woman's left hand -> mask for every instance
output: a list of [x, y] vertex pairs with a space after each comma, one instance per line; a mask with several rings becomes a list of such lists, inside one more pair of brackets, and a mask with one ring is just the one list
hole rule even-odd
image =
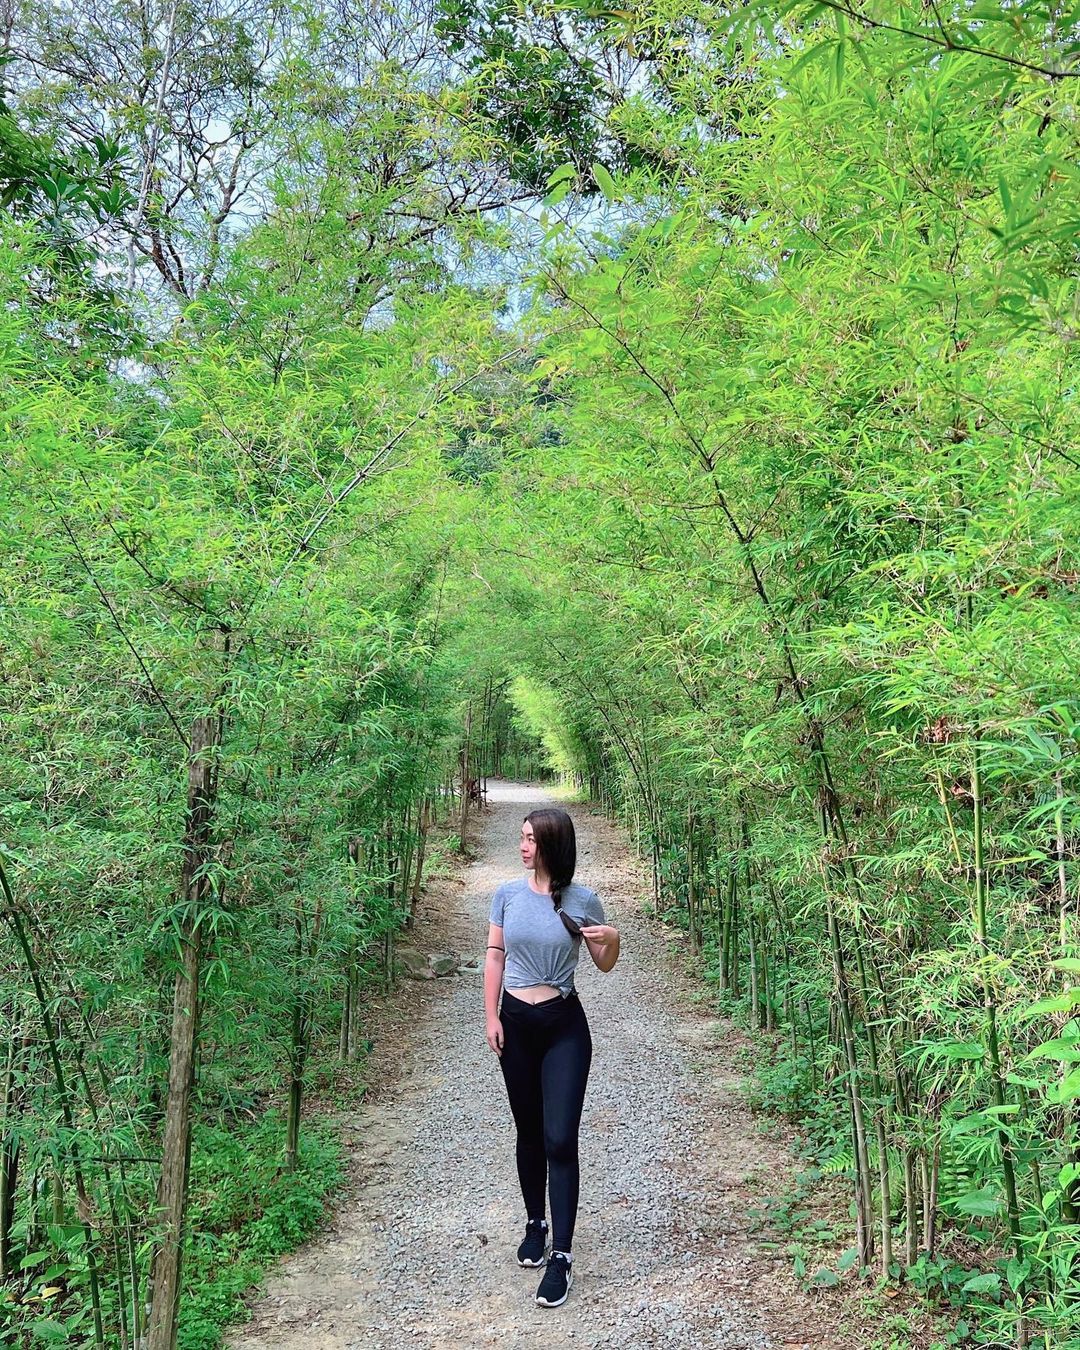
[[617, 929], [608, 925], [584, 925], [580, 927], [580, 934], [591, 944], [601, 948], [607, 948], [615, 945], [618, 941], [619, 937]]
[[618, 929], [608, 925], [583, 925], [580, 930], [587, 943], [588, 950], [596, 967], [604, 972], [610, 971], [618, 960], [620, 949], [620, 939]]

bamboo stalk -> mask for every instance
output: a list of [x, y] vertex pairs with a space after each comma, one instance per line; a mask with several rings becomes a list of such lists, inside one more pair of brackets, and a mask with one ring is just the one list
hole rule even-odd
[[28, 936], [21, 911], [17, 908], [5, 868], [0, 860], [0, 886], [6, 903], [3, 913], [11, 925], [31, 979], [44, 1031], [47, 1051], [51, 1064], [62, 1115], [68, 1134], [68, 1151], [71, 1161], [79, 1204], [79, 1222], [83, 1231], [94, 1324], [94, 1344], [101, 1348], [105, 1345], [98, 1263], [93, 1248], [93, 1231], [90, 1219], [92, 1208], [75, 1127], [73, 1092], [64, 1072], [58, 1041], [41, 971]]
[[175, 975], [168, 1089], [161, 1169], [156, 1208], [165, 1229], [153, 1260], [151, 1308], [148, 1329], [148, 1350], [174, 1350], [176, 1342], [182, 1253], [190, 1160], [191, 1107], [198, 1024], [202, 943], [201, 905], [209, 893], [208, 866], [215, 783], [212, 755], [220, 743], [220, 723], [215, 717], [197, 717], [192, 728], [184, 854], [181, 891], [186, 906], [180, 923], [181, 963]]
[[760, 998], [755, 916], [753, 911], [751, 895], [748, 882], [747, 886], [746, 919], [746, 929], [748, 941], [749, 1011], [749, 1026], [756, 1029], [760, 1023]]
[[346, 1062], [349, 1056], [349, 1035], [351, 1027], [352, 967], [353, 955], [351, 951], [346, 964], [343, 983], [342, 1000], [342, 1010], [339, 1033], [338, 1058], [340, 1062]]
[[460, 837], [459, 852], [464, 855], [467, 851], [467, 832], [469, 813], [470, 773], [470, 746], [472, 722], [472, 700], [467, 704], [464, 738], [461, 754], [461, 784], [460, 823]]
[[859, 1260], [862, 1267], [869, 1267], [874, 1257], [872, 1206], [872, 1187], [864, 1109], [860, 1086], [861, 1077], [855, 1040], [853, 1016], [845, 962], [832, 898], [826, 888], [826, 916], [833, 961], [835, 987], [841, 1037], [846, 1064], [852, 1122], [855, 1159], [855, 1196], [859, 1227]]
[[906, 1147], [903, 1154], [904, 1176], [905, 1250], [905, 1262], [908, 1267], [914, 1266], [918, 1258], [919, 1227], [918, 1222], [918, 1209], [919, 1201], [916, 1169], [917, 1155], [915, 1149]]
[[948, 801], [940, 768], [936, 768], [935, 773], [938, 796], [944, 811], [948, 826], [955, 859], [959, 868], [963, 868], [963, 862], [961, 849], [951, 810]]
[[[287, 1174], [295, 1172], [299, 1162], [301, 1119], [305, 1069], [311, 1040], [310, 1003], [310, 987], [303, 968], [304, 946], [303, 897], [298, 893], [294, 900], [294, 945], [292, 1006], [290, 1024], [289, 1081], [284, 1169]], [[318, 938], [313, 931], [312, 942]]]
[[888, 1146], [884, 1120], [885, 1098], [880, 1067], [877, 1031], [872, 1011], [861, 936], [856, 930], [851, 936], [866, 1014], [864, 1021], [870, 1070], [871, 1089], [874, 1095], [873, 1121], [878, 1153], [880, 1267], [883, 1280], [890, 1278], [890, 1267], [892, 1263], [891, 1190]]
[[721, 971], [720, 988], [721, 992], [727, 992], [731, 985], [732, 960], [731, 949], [732, 929], [737, 881], [735, 860], [731, 859], [728, 868], [728, 880], [724, 901], [721, 946]]
[[739, 923], [741, 906], [740, 901], [741, 891], [737, 853], [730, 880], [731, 898], [730, 929], [728, 951], [729, 973], [729, 987], [732, 998], [738, 998], [740, 991], [740, 969], [739, 954], [740, 936]]
[[811, 1069], [811, 1090], [816, 1094], [818, 1087], [817, 1054], [813, 1023], [810, 1007], [809, 1000], [804, 997], [802, 1003], [806, 1020]]
[[700, 917], [698, 913], [698, 902], [694, 861], [694, 811], [692, 803], [687, 810], [687, 841], [686, 850], [687, 872], [687, 908], [689, 937], [694, 951], [700, 951], [702, 944]]
[[[984, 809], [980, 752], [977, 744], [973, 752], [972, 775], [972, 792], [974, 804], [975, 912], [977, 943], [979, 947], [987, 1041], [991, 1068], [991, 1087], [994, 1104], [1002, 1108], [1006, 1103], [997, 1024], [997, 1008], [993, 983], [987, 968], [990, 951], [988, 938], [987, 913], [988, 890], [984, 851]], [[1006, 1192], [1009, 1227], [1017, 1260], [1022, 1260], [1019, 1205], [1011, 1143], [1004, 1128], [999, 1126], [998, 1137], [1002, 1155], [1002, 1169]]]
[[[1070, 957], [1074, 955], [1068, 932], [1068, 909], [1069, 901], [1066, 868], [1066, 849], [1064, 815], [1064, 784], [1060, 761], [1054, 778], [1057, 795], [1057, 808], [1055, 812], [1055, 838], [1058, 915], [1058, 940], [1059, 952], [1062, 957]], [[1064, 1188], [1061, 1203], [1062, 1218], [1069, 1224], [1080, 1224], [1080, 1178]], [[1077, 1126], [1076, 1111], [1067, 1108], [1063, 1113], [1063, 1132], [1068, 1153], [1074, 1163], [1080, 1161], [1080, 1145], [1076, 1142]], [[1062, 1078], [1071, 1070], [1071, 1065], [1064, 1063], [1060, 1066]], [[1065, 975], [1065, 991], [1070, 991], [1072, 986]]]
[[8, 1051], [5, 1068], [0, 1119], [0, 1280], [8, 1278], [13, 1272], [10, 1267], [11, 1255], [11, 1232], [14, 1219], [18, 1171], [21, 1148], [15, 1127], [16, 1094], [16, 1073], [19, 1062], [26, 1054], [26, 1041], [17, 1031], [13, 1005], [12, 1023], [8, 1040]]

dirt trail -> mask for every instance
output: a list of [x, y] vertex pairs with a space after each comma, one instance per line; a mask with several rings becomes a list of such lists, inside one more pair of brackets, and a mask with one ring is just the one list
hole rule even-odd
[[[463, 974], [428, 982], [405, 981], [375, 1032], [375, 1081], [353, 1129], [353, 1185], [326, 1233], [277, 1267], [245, 1326], [228, 1341], [232, 1350], [373, 1350], [498, 1346], [505, 1350], [569, 1350], [573, 1347], [724, 1347], [728, 1350], [854, 1350], [865, 1342], [857, 1330], [831, 1331], [833, 1306], [794, 1289], [787, 1262], [757, 1249], [747, 1233], [749, 1210], [776, 1190], [792, 1163], [780, 1131], [764, 1131], [741, 1103], [737, 1034], [704, 1013], [661, 928], [643, 914], [644, 876], [617, 830], [595, 809], [573, 806], [579, 841], [578, 879], [596, 888], [622, 935], [622, 956], [614, 971], [602, 976], [583, 955], [577, 985], [593, 1031], [594, 1057], [581, 1134], [582, 1198], [574, 1249], [575, 1283], [566, 1305], [550, 1311], [533, 1303], [540, 1272], [519, 1269], [513, 1256], [524, 1223], [513, 1161], [513, 1131], [498, 1064], [485, 1043], [480, 975]], [[521, 872], [516, 840], [524, 812], [551, 799], [529, 785], [493, 783], [481, 826], [480, 857], [466, 870], [464, 886], [434, 886], [418, 919], [416, 943], [422, 950], [455, 950], [466, 959], [482, 957], [490, 896], [497, 884]]]

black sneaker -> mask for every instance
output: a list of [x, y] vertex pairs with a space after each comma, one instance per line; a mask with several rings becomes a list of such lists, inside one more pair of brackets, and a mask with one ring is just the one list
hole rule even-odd
[[537, 1304], [549, 1307], [556, 1307], [565, 1302], [573, 1280], [572, 1263], [563, 1253], [554, 1253], [547, 1263], [547, 1267], [536, 1296]]
[[544, 1265], [548, 1226], [546, 1220], [528, 1220], [525, 1236], [517, 1251], [517, 1260], [522, 1267], [539, 1267]]

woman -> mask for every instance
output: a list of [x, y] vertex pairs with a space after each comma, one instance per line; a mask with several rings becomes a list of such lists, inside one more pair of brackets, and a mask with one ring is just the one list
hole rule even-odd
[[527, 1218], [525, 1236], [516, 1253], [520, 1266], [544, 1266], [548, 1227], [545, 1217], [545, 1188], [550, 1188], [553, 1249], [535, 1299], [538, 1304], [553, 1308], [565, 1302], [572, 1280], [572, 1242], [579, 1192], [578, 1133], [592, 1050], [588, 1021], [574, 989], [574, 973], [583, 939], [598, 969], [610, 972], [619, 956], [619, 931], [604, 923], [604, 911], [594, 891], [572, 882], [576, 864], [576, 838], [570, 815], [560, 809], [542, 809], [525, 816], [520, 843], [522, 862], [534, 875], [500, 885], [492, 900], [484, 984], [488, 1044], [499, 1058], [517, 1131], [516, 1162]]

